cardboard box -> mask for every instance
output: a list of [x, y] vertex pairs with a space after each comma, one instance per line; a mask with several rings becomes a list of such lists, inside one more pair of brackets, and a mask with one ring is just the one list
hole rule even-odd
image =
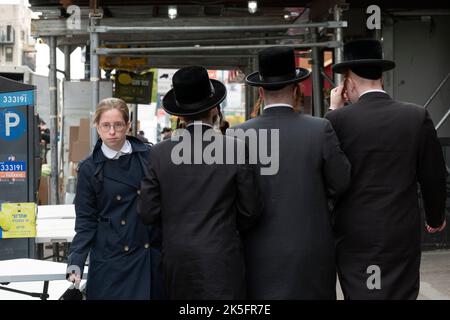
[[49, 198], [50, 192], [49, 188], [50, 184], [50, 177], [48, 176], [41, 176], [40, 178], [40, 182], [38, 192], [38, 204], [41, 205], [48, 205], [50, 201]]
[[72, 142], [78, 141], [79, 139], [79, 126], [70, 126], [69, 131], [69, 143]]
[[70, 126], [69, 147], [69, 162], [78, 162], [86, 158], [86, 157], [90, 152], [90, 136], [91, 124], [89, 118], [81, 118], [80, 121], [80, 126]]
[[89, 142], [90, 140], [90, 132], [92, 127], [90, 122], [89, 119], [85, 118], [81, 118], [80, 120], [80, 124], [79, 128], [78, 137], [77, 141], [85, 141]]
[[91, 151], [90, 149], [90, 145], [89, 141], [75, 141], [70, 148], [69, 153], [69, 161], [76, 162], [83, 160], [89, 155]]

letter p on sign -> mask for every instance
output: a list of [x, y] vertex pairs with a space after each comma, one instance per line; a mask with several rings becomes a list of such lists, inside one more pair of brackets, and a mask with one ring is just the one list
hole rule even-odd
[[20, 118], [18, 114], [17, 113], [9, 112], [5, 114], [5, 136], [7, 137], [11, 136], [11, 128], [17, 127], [20, 123]]

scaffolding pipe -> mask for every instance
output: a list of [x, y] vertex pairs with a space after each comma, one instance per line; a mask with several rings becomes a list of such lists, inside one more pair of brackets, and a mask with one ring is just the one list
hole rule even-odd
[[132, 120], [132, 134], [135, 138], [137, 136], [138, 128], [138, 104], [132, 104], [133, 119]]
[[[339, 45], [341, 46], [335, 47], [334, 52], [335, 64], [343, 61], [343, 31], [342, 27], [339, 27], [335, 29], [335, 40], [342, 45]], [[335, 5], [334, 8], [334, 20], [338, 21], [339, 22], [341, 21], [342, 13], [342, 9], [339, 5]], [[338, 85], [342, 83], [343, 76], [341, 74], [335, 73], [334, 77], [335, 81]]]
[[56, 53], [56, 37], [52, 35], [49, 39], [49, 58], [50, 62], [49, 67], [49, 72], [50, 116], [50, 142], [51, 160], [50, 203], [53, 205], [59, 204], [59, 194], [58, 179], [59, 175], [58, 166], [58, 139], [57, 96]]
[[435, 126], [436, 132], [443, 124], [448, 118], [450, 115], [450, 107], [449, 109], [442, 119], [439, 122], [436, 126], [436, 128]]
[[[323, 102], [323, 97], [321, 71], [322, 65], [320, 56], [321, 52], [317, 46], [312, 48], [312, 57], [311, 61], [312, 67], [312, 74], [313, 96], [313, 110], [314, 114], [313, 115], [318, 117], [322, 116]], [[312, 35], [313, 42], [317, 41], [318, 36], [317, 29], [311, 29]]]
[[329, 77], [323, 69], [321, 69], [321, 74], [324, 78], [331, 86], [335, 87], [336, 85], [333, 80]]
[[208, 46], [200, 47], [202, 46], [176, 47], [164, 47], [160, 48], [156, 47], [146, 48], [98, 48], [95, 51], [97, 55], [124, 54], [133, 53], [137, 54], [141, 53], [164, 52], [196, 51], [218, 51], [222, 50], [226, 51], [231, 50], [240, 50], [259, 49], [263, 49], [272, 47], [277, 46], [286, 46], [294, 48], [305, 48], [326, 47], [331, 48], [335, 47], [339, 45], [336, 41], [328, 41], [326, 42], [318, 42], [297, 44], [275, 45], [271, 44], [267, 45], [240, 45], [218, 46]]
[[446, 83], [450, 76], [450, 71], [442, 81], [440, 84], [427, 101], [424, 106], [425, 110], [431, 102], [435, 97], [445, 83]]
[[168, 43], [171, 44], [184, 44], [196, 43], [194, 44], [203, 43], [231, 42], [242, 41], [249, 41], [272, 40], [298, 40], [298, 36], [288, 36], [280, 36], [258, 37], [236, 38], [222, 38], [200, 39], [195, 39], [173, 40], [163, 40], [157, 41], [153, 40], [143, 41], [125, 41], [121, 40], [111, 41], [104, 41], [103, 44], [106, 45], [118, 45], [122, 44], [133, 45], [139, 45], [152, 44], [159, 45]]
[[[254, 105], [257, 99], [257, 88], [247, 85], [245, 87], [245, 120], [249, 120], [251, 118], [251, 114], [253, 110]], [[248, 63], [246, 67], [245, 73], [248, 74], [256, 70], [257, 70], [258, 65], [257, 67], [258, 62], [256, 57], [248, 59]], [[264, 108], [262, 105], [260, 110]]]
[[[64, 103], [61, 108], [61, 131], [60, 136], [61, 134], [60, 145], [61, 145], [60, 152], [60, 169], [59, 167], [60, 177], [61, 175], [64, 179], [64, 162], [65, 164], [64, 155], [64, 150], [65, 138], [64, 140], [65, 132], [65, 120]], [[64, 48], [64, 71], [65, 81], [70, 81], [71, 77], [71, 73], [70, 68], [71, 68], [70, 63], [71, 45], [64, 45], [63, 50]]]
[[[99, 47], [99, 34], [95, 32], [91, 32], [90, 35], [90, 77], [92, 92], [91, 116], [91, 120], [92, 120], [96, 110], [99, 100], [99, 82], [100, 78], [99, 65], [99, 58], [97, 54], [95, 49]], [[93, 150], [97, 141], [97, 133], [95, 127], [91, 127], [90, 144], [91, 150]], [[92, 18], [90, 23], [95, 24], [96, 23], [96, 19]]]
[[89, 31], [102, 33], [109, 32], [115, 32], [117, 33], [124, 32], [191, 32], [195, 31], [202, 32], [235, 31], [241, 32], [244, 31], [278, 30], [314, 28], [332, 28], [347, 27], [347, 21], [327, 21], [325, 22], [294, 24], [272, 25], [255, 25], [233, 26], [171, 26], [159, 27], [161, 26], [153, 27], [130, 27], [108, 26], [91, 26]]

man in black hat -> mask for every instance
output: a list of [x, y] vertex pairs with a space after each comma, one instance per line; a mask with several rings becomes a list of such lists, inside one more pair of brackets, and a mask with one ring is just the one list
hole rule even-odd
[[[178, 134], [154, 146], [151, 152], [150, 166], [142, 185], [138, 210], [145, 224], [162, 223], [163, 243], [163, 271], [168, 297], [172, 299], [245, 299], [245, 271], [241, 239], [238, 231], [250, 227], [260, 215], [262, 203], [255, 185], [253, 167], [247, 164], [239, 164], [233, 161], [226, 164], [222, 161], [212, 162], [203, 159], [209, 145], [205, 141], [214, 141], [224, 146], [231, 145], [236, 147], [245, 143], [232, 137], [225, 136], [212, 128], [219, 115], [219, 105], [226, 97], [226, 87], [218, 80], [210, 80], [206, 69], [198, 66], [181, 68], [172, 76], [173, 88], [163, 98], [163, 108], [169, 114], [182, 117], [187, 124], [186, 129], [180, 129]], [[225, 155], [228, 149], [217, 149], [215, 153]]]
[[328, 197], [334, 197], [342, 193], [347, 187], [350, 177], [350, 164], [340, 148], [338, 140], [329, 121], [295, 112], [293, 107], [299, 94], [299, 82], [309, 77], [309, 71], [302, 68], [296, 68], [294, 49], [287, 47], [272, 47], [259, 52], [259, 71], [246, 76], [246, 84], [259, 87], [259, 93], [265, 104], [262, 115], [248, 121], [237, 127], [246, 130], [279, 130], [279, 171], [273, 175], [259, 175], [257, 180], [265, 202], [262, 217], [256, 226], [244, 234], [244, 245], [246, 252], [247, 282], [249, 298], [254, 299], [336, 299], [336, 273], [334, 251], [334, 242], [331, 227], [331, 217], [328, 207]]
[[[381, 43], [375, 40], [355, 40], [344, 45], [344, 61], [333, 66], [334, 72], [345, 74], [344, 84], [331, 91], [331, 109], [339, 109], [325, 115], [331, 122], [352, 165], [352, 185], [335, 206], [335, 232], [337, 244], [337, 259], [340, 283], [346, 299], [416, 299], [419, 291], [419, 273], [421, 250], [421, 214], [419, 208], [417, 182], [420, 186], [428, 232], [439, 232], [445, 227], [446, 171], [442, 150], [429, 114], [423, 107], [393, 100], [382, 88], [382, 72], [395, 68], [395, 62], [383, 59]], [[344, 107], [346, 98], [351, 104]]]

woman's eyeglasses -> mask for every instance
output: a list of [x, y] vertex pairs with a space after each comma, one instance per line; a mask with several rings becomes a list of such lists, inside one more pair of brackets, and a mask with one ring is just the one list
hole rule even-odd
[[101, 123], [100, 125], [100, 129], [104, 132], [109, 132], [113, 127], [115, 132], [121, 132], [124, 130], [125, 130], [126, 125], [123, 123], [116, 123], [112, 124], [108, 123]]

